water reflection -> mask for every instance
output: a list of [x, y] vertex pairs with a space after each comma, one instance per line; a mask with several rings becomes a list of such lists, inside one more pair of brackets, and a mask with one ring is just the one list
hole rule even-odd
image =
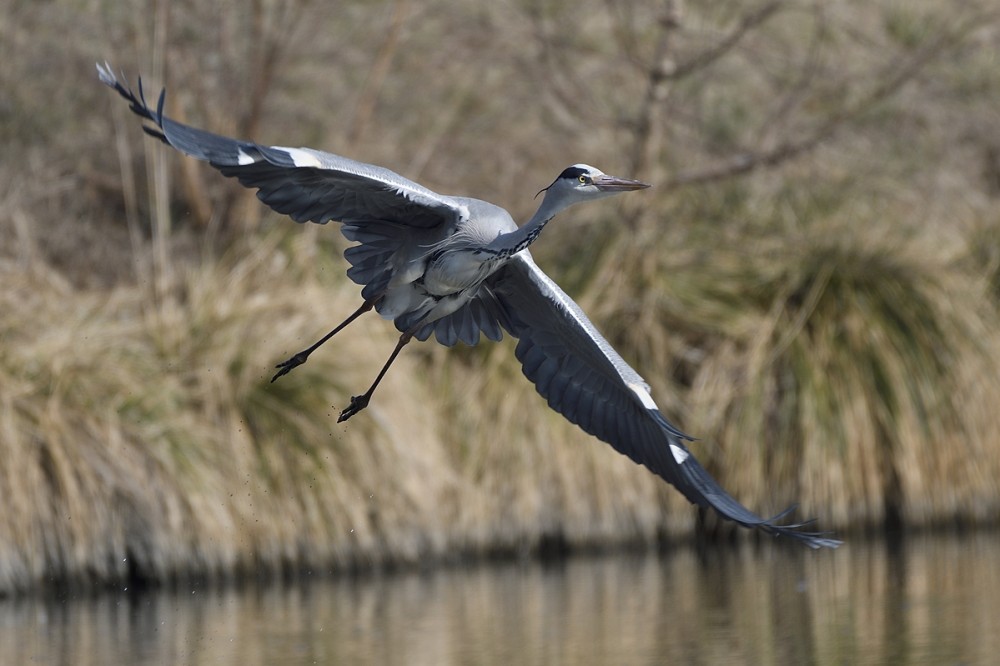
[[852, 543], [835, 552], [809, 553], [790, 544], [709, 551], [701, 556], [687, 548], [668, 555], [624, 555], [578, 558], [554, 565], [532, 563], [489, 565], [238, 590], [185, 589], [181, 591], [144, 594], [129, 593], [52, 601], [34, 599], [0, 602], [0, 663], [89, 664], [435, 664], [842, 664], [993, 663], [1000, 653], [1000, 534], [910, 539], [898, 550], [883, 543]]

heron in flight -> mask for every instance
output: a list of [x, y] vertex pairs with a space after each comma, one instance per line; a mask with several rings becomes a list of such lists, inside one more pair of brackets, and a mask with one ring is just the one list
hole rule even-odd
[[807, 523], [782, 523], [793, 507], [771, 518], [762, 518], [739, 503], [710, 476], [684, 443], [693, 440], [662, 416], [644, 380], [609, 344], [574, 301], [534, 263], [528, 249], [554, 216], [575, 204], [649, 187], [643, 182], [611, 176], [585, 163], [568, 167], [547, 187], [537, 212], [520, 227], [504, 208], [473, 198], [440, 195], [389, 170], [314, 149], [268, 146], [224, 137], [174, 121], [163, 114], [164, 91], [153, 109], [146, 103], [140, 78], [137, 95], [117, 79], [108, 63], [97, 65], [100, 80], [126, 99], [134, 113], [156, 126], [142, 126], [148, 134], [253, 189], [264, 204], [300, 223], [339, 221], [344, 237], [356, 243], [345, 251], [349, 277], [362, 287], [362, 306], [317, 342], [279, 364], [272, 382], [305, 362], [312, 352], [365, 312], [375, 309], [383, 318], [392, 320], [402, 335], [367, 392], [352, 398], [337, 420], [342, 422], [364, 409], [395, 358], [411, 339], [425, 341], [433, 335], [444, 346], [477, 344], [481, 335], [498, 342], [504, 330], [518, 340], [515, 351], [524, 373], [554, 410], [675, 486], [689, 501], [743, 526], [797, 539], [811, 548], [836, 547], [840, 541], [803, 529]]

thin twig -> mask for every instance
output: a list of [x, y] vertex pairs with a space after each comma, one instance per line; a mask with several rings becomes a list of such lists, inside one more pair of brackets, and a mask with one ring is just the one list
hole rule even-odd
[[717, 181], [745, 174], [760, 168], [775, 166], [809, 151], [832, 138], [843, 127], [895, 93], [920, 73], [924, 67], [948, 47], [954, 45], [971, 30], [982, 24], [983, 16], [977, 16], [952, 30], [943, 33], [931, 43], [918, 50], [906, 59], [898, 59], [885, 69], [891, 73], [858, 101], [840, 108], [806, 135], [782, 142], [770, 149], [744, 152], [709, 167], [681, 172], [660, 185], [665, 191], [691, 185]]
[[683, 62], [678, 63], [668, 75], [670, 80], [679, 80], [687, 77], [696, 72], [709, 66], [730, 52], [750, 31], [763, 23], [771, 17], [786, 4], [785, 0], [775, 0], [744, 15], [733, 30], [713, 46]]
[[352, 124], [347, 137], [347, 146], [349, 150], [359, 146], [373, 117], [376, 104], [398, 48], [400, 35], [408, 14], [408, 0], [396, 0], [393, 6], [387, 30], [357, 104]]

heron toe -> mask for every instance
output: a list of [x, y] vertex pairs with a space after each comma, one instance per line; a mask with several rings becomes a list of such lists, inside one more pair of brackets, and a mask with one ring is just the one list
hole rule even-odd
[[271, 382], [286, 374], [306, 361], [308, 357], [301, 352], [274, 366], [280, 370], [272, 377]]
[[370, 397], [367, 393], [359, 396], [352, 396], [350, 405], [342, 411], [338, 418], [338, 423], [345, 421], [368, 406]]

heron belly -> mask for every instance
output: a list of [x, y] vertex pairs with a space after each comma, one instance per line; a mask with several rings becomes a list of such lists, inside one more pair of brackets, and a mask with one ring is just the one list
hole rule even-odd
[[382, 298], [376, 305], [377, 312], [384, 318], [395, 320], [400, 330], [407, 330], [442, 318], [458, 310], [474, 297], [482, 283], [500, 264], [488, 254], [474, 249], [456, 249], [443, 252], [432, 257], [427, 263], [421, 276], [404, 282], [392, 281]]
[[376, 304], [376, 310], [383, 318], [395, 321], [400, 330], [409, 331], [423, 325], [440, 319], [456, 311], [468, 302], [475, 294], [478, 288], [459, 291], [443, 296], [429, 294], [420, 282], [390, 288]]

